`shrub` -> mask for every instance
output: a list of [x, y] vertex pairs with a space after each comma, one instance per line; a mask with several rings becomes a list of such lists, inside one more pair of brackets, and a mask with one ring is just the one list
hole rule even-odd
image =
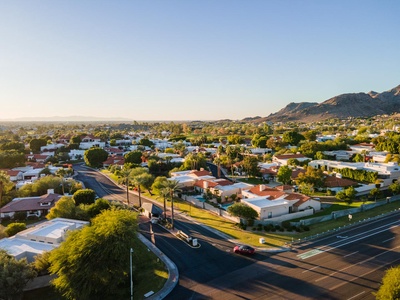
[[249, 219], [248, 222], [248, 226], [253, 226], [254, 224], [254, 219]]
[[21, 231], [25, 230], [26, 228], [26, 224], [24, 223], [10, 223], [5, 230], [6, 234], [10, 237], [16, 234]]

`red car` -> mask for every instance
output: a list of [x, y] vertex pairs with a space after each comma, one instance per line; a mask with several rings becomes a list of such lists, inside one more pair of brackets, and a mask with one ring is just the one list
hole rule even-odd
[[255, 249], [249, 246], [245, 245], [238, 245], [233, 248], [234, 253], [244, 254], [247, 255], [251, 255], [255, 253]]

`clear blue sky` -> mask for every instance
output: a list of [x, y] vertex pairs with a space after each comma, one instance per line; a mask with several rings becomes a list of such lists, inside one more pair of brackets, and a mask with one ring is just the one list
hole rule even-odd
[[67, 1], [47, 0], [0, 0], [0, 119], [24, 117], [67, 116], [86, 116], [128, 118], [134, 120], [190, 120], [241, 119], [247, 117], [266, 116], [277, 111], [291, 102], [320, 102], [339, 94], [351, 92], [385, 91], [400, 84], [400, 16], [400, 1], [345, 0], [341, 1], [237, 0], [191, 0], [127, 1], [73, 0]]

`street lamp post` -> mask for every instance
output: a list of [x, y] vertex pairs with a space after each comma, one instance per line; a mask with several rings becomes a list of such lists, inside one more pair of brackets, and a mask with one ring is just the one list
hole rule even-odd
[[132, 260], [133, 248], [130, 248], [130, 290], [131, 300], [133, 300], [133, 277], [132, 264]]

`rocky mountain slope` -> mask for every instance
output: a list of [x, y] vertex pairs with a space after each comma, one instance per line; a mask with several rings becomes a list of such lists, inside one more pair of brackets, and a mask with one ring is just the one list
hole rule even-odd
[[380, 93], [372, 91], [368, 93], [352, 93], [339, 95], [329, 99], [321, 103], [304, 102], [300, 103], [291, 103], [279, 111], [264, 118], [257, 119], [258, 122], [263, 121], [283, 122], [292, 121], [308, 122], [317, 121], [333, 118], [364, 117], [368, 117], [376, 115], [389, 114], [400, 112], [400, 85], [390, 90]]

